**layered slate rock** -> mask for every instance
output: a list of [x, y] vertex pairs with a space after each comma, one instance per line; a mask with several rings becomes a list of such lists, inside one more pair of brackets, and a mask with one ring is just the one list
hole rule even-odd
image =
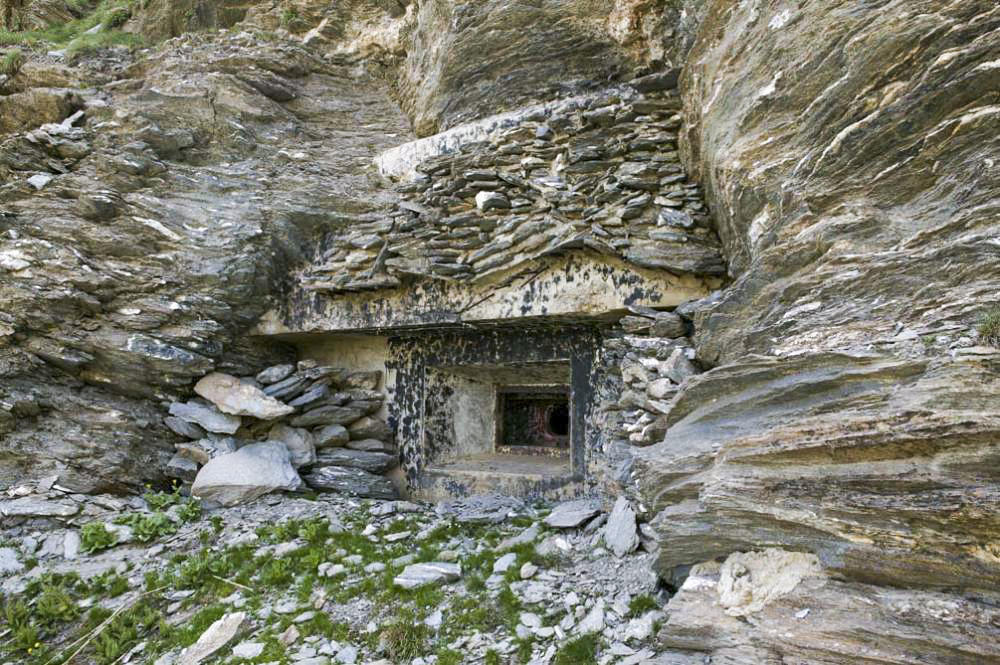
[[[81, 491], [120, 490], [162, 480], [174, 437], [162, 422], [160, 402], [187, 399], [191, 384], [213, 370], [240, 377], [290, 359], [287, 347], [248, 339], [245, 334], [293, 265], [314, 245], [323, 229], [355, 222], [387, 200], [366, 173], [377, 152], [411, 138], [406, 117], [391, 103], [383, 85], [352, 64], [324, 60], [293, 39], [261, 40], [249, 32], [188, 34], [144, 54], [125, 75], [123, 50], [111, 60], [88, 61], [72, 66], [30, 62], [0, 95], [37, 89], [35, 98], [7, 99], [33, 112], [34, 124], [12, 126], [5, 111], [0, 144], [0, 326], [0, 482], [13, 483], [30, 476], [60, 473], [60, 483]], [[70, 126], [37, 125], [66, 118], [82, 105], [85, 115]], [[38, 191], [26, 180], [37, 174], [52, 180]], [[293, 90], [294, 98], [273, 99], [278, 87]], [[73, 91], [47, 102], [48, 90]], [[110, 80], [128, 81], [105, 89]]]
[[[995, 138], [999, 113], [992, 93], [998, 81], [996, 34], [1000, 19], [992, 2], [883, 2], [876, 7], [841, 1], [793, 8], [715, 0], [711, 5], [681, 80], [687, 122], [680, 142], [687, 166], [704, 183], [735, 282], [711, 300], [689, 309], [699, 356], [715, 369], [687, 379], [667, 410], [661, 442], [640, 452], [635, 470], [661, 544], [656, 567], [662, 576], [682, 580], [687, 566], [771, 548], [815, 554], [821, 567], [787, 594], [737, 619], [726, 618], [719, 570], [699, 569], [670, 603], [660, 639], [682, 658], [759, 662], [977, 663], [995, 659], [999, 490], [995, 473], [999, 427], [1000, 351], [977, 340], [977, 324], [994, 305], [1000, 280], [998, 180], [988, 176], [1000, 158]], [[762, 582], [779, 573], [760, 571]]]
[[[214, 404], [198, 399], [170, 405], [171, 412], [196, 421], [214, 431], [224, 429], [235, 436], [206, 435], [202, 428], [173, 415], [165, 419], [173, 431], [191, 440], [174, 443], [175, 452], [164, 470], [173, 478], [192, 483], [203, 494], [225, 494], [212, 500], [233, 504], [248, 501], [266, 492], [297, 488], [298, 482], [271, 481], [282, 472], [266, 454], [262, 457], [259, 483], [250, 478], [252, 462], [230, 455], [260, 441], [283, 448], [292, 468], [305, 475], [313, 490], [341, 492], [358, 496], [383, 498], [396, 496], [393, 484], [381, 476], [399, 465], [390, 426], [374, 414], [383, 408], [385, 394], [373, 388], [382, 383], [381, 371], [348, 371], [304, 359], [295, 364], [278, 365], [259, 371], [254, 376], [235, 377], [218, 373], [209, 374], [197, 383], [194, 390], [215, 400], [221, 408], [247, 414], [240, 417], [224, 414]], [[225, 464], [234, 464], [234, 482], [239, 488], [218, 489], [215, 485], [224, 484]], [[341, 415], [344, 424], [326, 424], [332, 411]], [[226, 460], [208, 466], [222, 456]], [[260, 455], [260, 449], [252, 448], [254, 455]]]
[[314, 467], [304, 478], [305, 482], [314, 489], [335, 491], [346, 494], [385, 499], [392, 499], [397, 498], [397, 493], [392, 483], [388, 478], [360, 469], [341, 466], [328, 465]]
[[675, 91], [640, 93], [633, 88], [622, 88], [489, 119], [389, 151], [378, 158], [382, 171], [404, 179], [395, 212], [328, 234], [325, 249], [302, 278], [306, 290], [335, 294], [397, 287], [416, 278], [475, 283], [528, 264], [540, 257], [586, 248], [644, 268], [682, 274], [717, 276], [726, 272], [698, 185], [688, 180], [677, 155], [680, 101]]

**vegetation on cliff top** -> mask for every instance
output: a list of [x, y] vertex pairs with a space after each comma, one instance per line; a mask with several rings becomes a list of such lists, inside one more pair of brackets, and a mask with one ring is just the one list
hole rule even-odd
[[114, 0], [103, 0], [96, 4], [83, 0], [69, 3], [69, 9], [80, 18], [62, 23], [53, 24], [43, 30], [28, 30], [10, 29], [0, 30], [0, 46], [17, 45], [31, 46], [42, 45], [65, 48], [69, 57], [110, 46], [141, 47], [144, 42], [140, 36], [119, 30], [132, 17], [132, 4]]

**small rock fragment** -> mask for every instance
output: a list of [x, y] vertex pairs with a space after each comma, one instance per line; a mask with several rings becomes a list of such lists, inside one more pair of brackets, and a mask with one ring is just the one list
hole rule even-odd
[[209, 657], [228, 643], [237, 633], [246, 619], [246, 614], [242, 612], [225, 615], [209, 626], [193, 645], [184, 651], [178, 661], [179, 665], [196, 665]]
[[597, 515], [601, 509], [601, 501], [597, 499], [579, 499], [562, 503], [556, 506], [544, 520], [546, 525], [556, 528], [574, 528], [580, 526]]
[[394, 584], [406, 589], [414, 589], [430, 584], [447, 583], [459, 579], [461, 575], [460, 565], [452, 563], [440, 562], [430, 562], [412, 564], [408, 565], [401, 574], [394, 578]]

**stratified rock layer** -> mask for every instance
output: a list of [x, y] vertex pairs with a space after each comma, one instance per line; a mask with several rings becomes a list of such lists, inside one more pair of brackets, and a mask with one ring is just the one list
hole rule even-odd
[[683, 580], [688, 566], [753, 550], [779, 548], [818, 555], [822, 571], [740, 620], [725, 618], [717, 576], [694, 572], [671, 603], [661, 638], [681, 662], [712, 662], [975, 663], [996, 661], [1000, 525], [1000, 400], [1000, 350], [977, 345], [975, 324], [995, 303], [1000, 274], [1000, 199], [995, 171], [999, 159], [997, 98], [1000, 14], [993, 2], [834, 2], [796, 7], [717, 0], [710, 5], [681, 79], [686, 124], [681, 143], [688, 169], [701, 177], [735, 282], [710, 300], [688, 309], [700, 358], [717, 367], [685, 381], [664, 417], [664, 441], [640, 452], [635, 471], [661, 541], [656, 569], [667, 579]]
[[[214, 369], [242, 377], [288, 357], [288, 349], [249, 341], [243, 334], [283, 288], [286, 273], [323, 231], [350, 224], [379, 205], [382, 197], [367, 174], [377, 151], [410, 138], [403, 114], [391, 104], [383, 87], [356, 65], [323, 60], [293, 41], [269, 41], [247, 34], [189, 35], [162, 45], [153, 57], [107, 73], [82, 64], [74, 68], [50, 66], [16, 78], [15, 86], [77, 87], [86, 116], [69, 127], [51, 125], [3, 137], [0, 151], [0, 335], [0, 484], [56, 472], [62, 485], [83, 491], [126, 487], [161, 478], [174, 437], [162, 423], [158, 402], [189, 397], [192, 383]], [[72, 104], [53, 116], [40, 112], [36, 122], [61, 120], [76, 107]], [[25, 181], [35, 173], [52, 176], [40, 191]], [[117, 85], [102, 89], [115, 76]]]

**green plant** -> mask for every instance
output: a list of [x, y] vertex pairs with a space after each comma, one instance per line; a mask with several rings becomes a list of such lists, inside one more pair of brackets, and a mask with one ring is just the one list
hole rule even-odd
[[81, 540], [81, 548], [84, 552], [89, 553], [109, 548], [113, 546], [117, 543], [117, 537], [114, 532], [108, 530], [106, 526], [103, 522], [92, 522], [83, 527], [80, 534]]
[[153, 513], [133, 513], [122, 516], [115, 520], [117, 524], [129, 526], [132, 530], [135, 538], [140, 542], [150, 542], [159, 537], [172, 534], [177, 531], [177, 526], [162, 512], [157, 511]]
[[552, 660], [553, 665], [597, 665], [597, 650], [599, 643], [599, 639], [596, 633], [589, 633], [566, 642], [559, 649]]
[[501, 665], [501, 659], [500, 655], [496, 650], [491, 649], [486, 652], [484, 656], [483, 665]]
[[392, 662], [408, 662], [426, 653], [426, 646], [429, 636], [429, 630], [422, 622], [407, 616], [400, 616], [397, 620], [383, 628], [381, 638], [384, 642], [387, 654]]
[[126, 578], [115, 572], [109, 571], [99, 575], [92, 577], [86, 585], [85, 593], [89, 595], [103, 596], [106, 595], [112, 598], [119, 596], [128, 590], [129, 586]]
[[[161, 511], [173, 505], [182, 503], [183, 497], [180, 493], [179, 487], [175, 484], [172, 492], [155, 492], [150, 490], [144, 493], [142, 497], [151, 511]], [[148, 484], [146, 488], [151, 488]]]
[[531, 661], [533, 652], [533, 640], [529, 636], [524, 638], [518, 638], [516, 641], [516, 649], [515, 653], [517, 658], [520, 663], [525, 664]]
[[521, 602], [509, 587], [505, 587], [497, 596], [497, 611], [504, 624], [506, 624], [512, 631], [519, 621], [520, 614], [522, 610]]
[[183, 522], [191, 522], [196, 521], [201, 517], [202, 509], [200, 502], [197, 500], [190, 500], [181, 504], [177, 511], [177, 514]]
[[6, 52], [0, 60], [0, 74], [6, 75], [10, 77], [16, 76], [19, 72], [25, 61], [22, 51], [17, 47]]
[[655, 599], [650, 594], [640, 594], [633, 597], [630, 601], [628, 611], [628, 616], [633, 618], [642, 616], [648, 612], [654, 610], [659, 609], [659, 605]]
[[212, 529], [217, 536], [222, 533], [224, 529], [224, 525], [222, 517], [218, 515], [212, 515], [209, 519]]
[[300, 19], [300, 16], [295, 8], [287, 8], [283, 10], [280, 19], [280, 24], [284, 27], [288, 27], [292, 24]]
[[111, 30], [119, 28], [127, 22], [132, 16], [131, 10], [128, 7], [120, 6], [109, 10], [104, 15], [101, 25], [104, 30]]
[[978, 335], [981, 342], [991, 346], [1000, 347], [1000, 307], [995, 307], [985, 314], [980, 321], [978, 328]]

